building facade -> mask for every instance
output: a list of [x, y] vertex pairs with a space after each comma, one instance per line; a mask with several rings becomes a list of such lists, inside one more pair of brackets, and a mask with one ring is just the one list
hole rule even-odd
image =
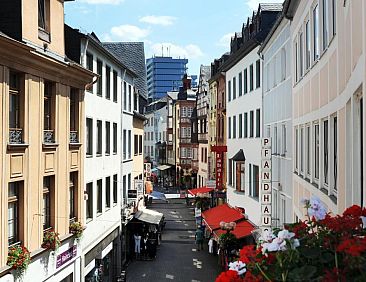
[[198, 165], [197, 182], [197, 186], [200, 187], [205, 186], [208, 178], [209, 164], [209, 155], [210, 149], [208, 145], [208, 134], [209, 130], [208, 115], [208, 110], [210, 106], [209, 94], [208, 93], [209, 88], [208, 81], [210, 77], [211, 73], [210, 66], [205, 66], [201, 65], [200, 70], [199, 84], [198, 88], [196, 101], [197, 115], [197, 123], [198, 145]]
[[278, 14], [282, 9], [282, 4], [260, 4], [257, 12], [247, 22], [243, 27], [241, 32], [235, 34], [231, 41], [231, 53], [223, 68], [226, 73], [226, 82], [227, 136], [227, 152], [228, 158], [227, 163], [228, 167], [227, 180], [227, 201], [231, 206], [235, 206], [243, 208], [251, 221], [257, 225], [261, 225], [261, 204], [260, 181], [262, 122], [262, 63], [258, 55], [259, 43], [262, 42], [272, 27]]
[[[64, 1], [49, 1], [43, 5], [39, 5], [40, 1], [3, 1], [0, 13], [0, 88], [2, 98], [0, 102], [1, 140], [0, 157], [2, 161], [0, 176], [2, 183], [0, 220], [2, 228], [0, 244], [0, 281], [14, 281], [18, 274], [6, 265], [9, 246], [25, 246], [32, 254], [31, 262], [23, 276], [23, 281], [33, 281], [36, 276], [38, 281], [81, 281], [82, 250], [69, 230], [70, 223], [76, 222], [85, 223], [84, 214], [84, 141], [85, 115], [84, 90], [92, 80], [95, 74], [84, 69], [80, 65], [66, 61], [64, 30]], [[52, 230], [59, 233], [61, 244], [55, 252], [43, 245], [45, 234]], [[70, 259], [66, 261], [59, 261], [60, 256], [70, 253]]]
[[292, 199], [292, 121], [292, 91], [291, 68], [291, 60], [292, 56], [290, 34], [290, 21], [284, 17], [283, 12], [276, 22], [260, 49], [259, 53], [263, 60], [263, 132], [264, 136], [271, 138], [272, 142], [272, 226], [277, 227], [281, 227], [286, 223], [293, 222]]
[[320, 198], [330, 212], [339, 213], [352, 204], [365, 205], [365, 165], [365, 133], [364, 129], [365, 119], [364, 107], [365, 77], [365, 35], [361, 28], [365, 25], [365, 4], [361, 1], [285, 1], [285, 16], [292, 19], [291, 26], [292, 57], [293, 129], [294, 150], [293, 175], [293, 202], [295, 219], [304, 218], [305, 212], [301, 203], [301, 198], [308, 198], [314, 195]]
[[178, 91], [182, 84], [182, 79], [187, 70], [188, 59], [177, 59], [170, 57], [153, 57], [146, 60], [147, 77], [148, 97], [150, 100], [154, 100], [162, 98], [166, 96], [167, 92], [172, 91]]
[[[83, 66], [99, 75], [98, 79], [85, 95], [86, 105], [86, 134], [85, 140], [86, 148], [85, 171], [85, 192], [87, 196], [85, 214], [87, 226], [82, 243], [84, 259], [83, 273], [86, 281], [92, 281], [97, 273], [106, 281], [111, 281], [121, 272], [121, 204], [126, 195], [121, 194], [122, 173], [128, 172], [131, 184], [132, 164], [129, 172], [121, 168], [121, 163], [128, 158], [132, 160], [132, 117], [130, 126], [121, 116], [121, 109], [124, 105], [132, 114], [133, 110], [133, 78], [135, 74], [130, 70], [115, 56], [104, 47], [94, 33], [85, 35], [66, 26], [65, 30], [68, 41], [67, 45], [68, 57], [75, 60], [79, 59]], [[106, 270], [102, 274], [97, 270], [102, 268]], [[125, 128], [127, 125], [129, 130], [127, 136]], [[75, 48], [77, 42], [80, 49]], [[79, 54], [74, 50], [80, 50]]]

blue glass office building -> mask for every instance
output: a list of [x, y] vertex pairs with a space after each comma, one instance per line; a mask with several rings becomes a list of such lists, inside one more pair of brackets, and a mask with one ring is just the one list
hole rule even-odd
[[188, 59], [174, 59], [171, 57], [154, 57], [146, 60], [147, 76], [148, 97], [151, 99], [159, 99], [165, 96], [168, 91], [179, 90], [179, 87], [182, 86], [182, 76], [187, 72], [187, 67]]

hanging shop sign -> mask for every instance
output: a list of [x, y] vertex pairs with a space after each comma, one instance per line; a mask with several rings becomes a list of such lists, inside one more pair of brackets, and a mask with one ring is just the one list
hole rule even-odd
[[151, 177], [151, 163], [144, 163], [144, 173], [145, 177]]
[[137, 198], [139, 198], [139, 197], [144, 195], [144, 184], [143, 180], [135, 179], [134, 182], [134, 187], [137, 192]]
[[130, 200], [137, 199], [137, 190], [133, 189], [128, 189], [128, 199]]
[[227, 150], [227, 146], [212, 146], [211, 149], [212, 152], [215, 152], [216, 156], [216, 189], [220, 191], [223, 190], [223, 169], [224, 163], [223, 165], [224, 159], [224, 154]]
[[272, 187], [272, 167], [271, 138], [262, 138], [261, 162], [261, 226], [262, 231], [271, 229], [272, 219]]

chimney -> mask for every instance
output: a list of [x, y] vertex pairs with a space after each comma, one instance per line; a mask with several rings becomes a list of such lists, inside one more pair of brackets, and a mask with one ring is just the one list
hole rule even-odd
[[185, 91], [189, 89], [191, 89], [191, 78], [188, 77], [186, 73], [183, 77], [183, 90]]

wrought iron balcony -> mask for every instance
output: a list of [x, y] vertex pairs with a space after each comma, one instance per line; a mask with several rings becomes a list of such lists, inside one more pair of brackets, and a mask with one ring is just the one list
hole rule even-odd
[[73, 143], [77, 143], [79, 142], [78, 137], [78, 131], [70, 131], [70, 141], [68, 142]]
[[54, 135], [54, 131], [52, 130], [44, 130], [43, 142], [46, 143], [55, 143]]
[[9, 131], [9, 143], [12, 144], [22, 144], [23, 142], [22, 133], [22, 129], [16, 128], [10, 128]]
[[208, 139], [208, 134], [206, 133], [199, 133], [198, 136], [198, 141], [207, 141]]

